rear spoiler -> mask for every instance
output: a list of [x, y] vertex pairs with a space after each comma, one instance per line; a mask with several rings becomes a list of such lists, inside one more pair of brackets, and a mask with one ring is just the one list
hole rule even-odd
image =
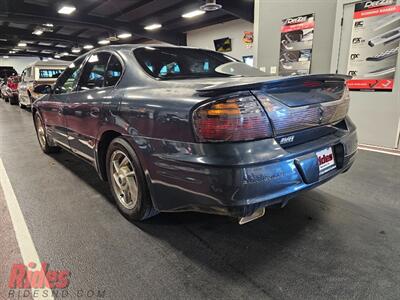
[[346, 81], [351, 79], [352, 77], [347, 75], [335, 74], [315, 74], [311, 75], [306, 75], [287, 77], [275, 77], [265, 78], [261, 79], [260, 77], [252, 78], [251, 77], [237, 78], [237, 80], [232, 80], [232, 82], [227, 82], [220, 84], [213, 85], [203, 88], [197, 90], [202, 96], [206, 96], [227, 93], [240, 91], [247, 90], [257, 90], [262, 88], [269, 89], [275, 88], [284, 85], [291, 84], [295, 84], [300, 82], [311, 81], [317, 81], [321, 82], [330, 81]]

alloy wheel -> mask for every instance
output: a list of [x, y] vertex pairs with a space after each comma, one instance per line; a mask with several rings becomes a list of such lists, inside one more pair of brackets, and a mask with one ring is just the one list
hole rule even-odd
[[46, 145], [46, 137], [44, 128], [42, 122], [41, 118], [37, 115], [36, 114], [35, 120], [37, 133], [40, 145], [44, 149]]
[[110, 166], [112, 185], [116, 195], [120, 203], [127, 209], [132, 209], [136, 206], [138, 199], [138, 186], [137, 179], [134, 166], [128, 156], [124, 152], [117, 150], [112, 153], [110, 161]]

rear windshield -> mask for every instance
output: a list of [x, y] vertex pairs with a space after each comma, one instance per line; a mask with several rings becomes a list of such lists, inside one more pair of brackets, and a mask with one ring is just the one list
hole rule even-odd
[[39, 78], [42, 79], [57, 79], [63, 71], [64, 70], [58, 69], [39, 69]]
[[153, 77], [161, 79], [184, 79], [195, 78], [218, 77], [227, 77], [232, 75], [230, 74], [224, 74], [217, 71], [216, 69], [220, 66], [228, 63], [237, 62], [235, 59], [221, 53], [206, 50], [198, 49], [159, 47], [146, 47], [133, 50], [136, 58], [144, 70]]

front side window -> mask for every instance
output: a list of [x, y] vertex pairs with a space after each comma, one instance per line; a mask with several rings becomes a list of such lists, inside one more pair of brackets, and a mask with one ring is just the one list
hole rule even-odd
[[82, 74], [78, 86], [78, 90], [88, 90], [101, 88], [104, 86], [108, 62], [110, 58], [110, 53], [105, 53], [100, 52], [90, 56], [83, 69]]
[[62, 94], [71, 92], [75, 89], [77, 81], [79, 77], [80, 72], [80, 68], [84, 60], [84, 57], [77, 60], [70, 65], [58, 79], [55, 88], [55, 93], [58, 94]]
[[30, 67], [31, 68], [27, 68], [26, 71], [26, 77], [30, 78], [32, 74], [31, 73], [32, 68]]

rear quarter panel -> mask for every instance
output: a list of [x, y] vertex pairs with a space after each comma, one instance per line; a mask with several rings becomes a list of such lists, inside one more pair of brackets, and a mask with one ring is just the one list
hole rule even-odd
[[128, 134], [134, 137], [143, 137], [155, 139], [161, 139], [186, 142], [193, 142], [194, 140], [191, 123], [191, 112], [194, 106], [207, 98], [200, 98], [193, 95], [193, 89], [183, 88], [143, 88], [139, 89], [131, 88], [124, 89], [122, 100], [120, 104], [119, 115], [120, 121], [126, 128]]

